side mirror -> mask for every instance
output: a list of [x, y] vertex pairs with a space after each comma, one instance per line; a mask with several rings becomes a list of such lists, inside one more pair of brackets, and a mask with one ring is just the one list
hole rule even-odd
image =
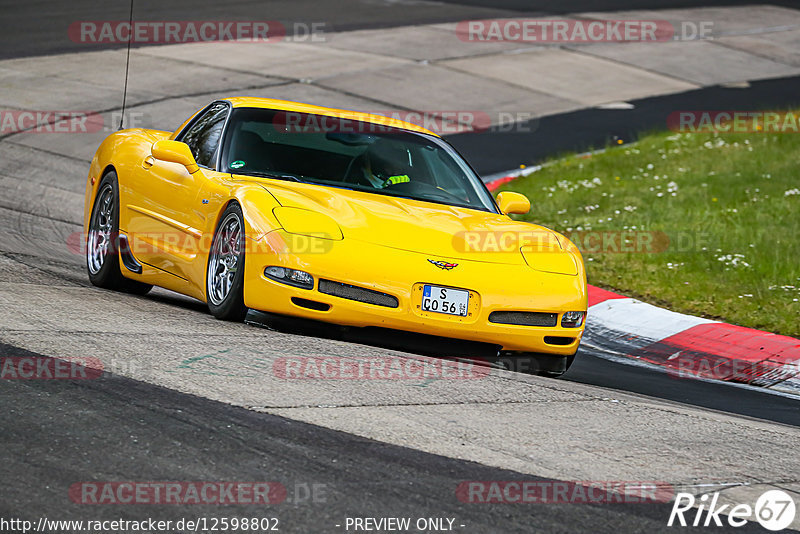
[[530, 210], [530, 202], [527, 197], [519, 193], [507, 191], [505, 191], [498, 194], [496, 198], [500, 210], [505, 214], [527, 214]]
[[200, 170], [188, 145], [182, 142], [171, 140], [160, 140], [153, 144], [151, 150], [153, 157], [159, 160], [176, 163], [184, 165], [189, 173], [193, 173]]

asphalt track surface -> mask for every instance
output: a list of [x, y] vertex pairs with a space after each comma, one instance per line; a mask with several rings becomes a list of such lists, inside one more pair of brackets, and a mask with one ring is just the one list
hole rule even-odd
[[[0, 381], [0, 448], [0, 517], [82, 519], [143, 518], [176, 519], [187, 516], [279, 516], [285, 532], [343, 532], [332, 526], [351, 516], [455, 517], [465, 532], [664, 532], [670, 505], [465, 505], [454, 498], [454, 488], [462, 480], [537, 480], [519, 473], [419, 451], [237, 407], [108, 373], [92, 381]], [[450, 138], [481, 172], [496, 172], [564, 151], [600, 146], [613, 135], [629, 140], [636, 132], [663, 124], [664, 110], [704, 108], [710, 101], [717, 108], [785, 106], [796, 104], [800, 80], [794, 78], [755, 83], [748, 89], [713, 88], [680, 95], [637, 101], [633, 110], [590, 110], [546, 118], [530, 136], [506, 136], [493, 132]], [[241, 506], [219, 507], [98, 507], [90, 512], [68, 500], [66, 489], [77, 480], [275, 480], [287, 486], [291, 498], [295, 484], [325, 484], [324, 502], [287, 502], [268, 509]], [[727, 385], [674, 379], [649, 369], [611, 362], [583, 350], [564, 380], [604, 387], [611, 395], [615, 390], [796, 427], [800, 425], [797, 400]], [[22, 210], [0, 209], [1, 225], [18, 231], [0, 246], [0, 272], [5, 280], [89, 288], [80, 259], [50, 258], [47, 244], [64, 232], [55, 202], [45, 210], [54, 214], [41, 220]], [[207, 318], [202, 306], [158, 292], [136, 306], [156, 306], [161, 314], [186, 316], [190, 322]], [[70, 44], [37, 39], [34, 31], [27, 48], [15, 50], [0, 43], [1, 54], [24, 55], [67, 50]], [[467, 2], [433, 6], [444, 11], [425, 16], [427, 22], [471, 16]], [[417, 22], [400, 3], [397, 18], [361, 22], [366, 26]], [[106, 20], [125, 17], [104, 5], [101, 17], [87, 4], [84, 18]], [[288, 11], [270, 18], [289, 19], [302, 2], [275, 3]], [[493, 9], [518, 10], [531, 3], [498, 1]], [[3, 344], [0, 348], [4, 356], [30, 355], [27, 351]], [[64, 14], [55, 9], [43, 16], [53, 24], [63, 24]], [[14, 6], [1, 6], [4, 22], [14, 21]], [[609, 9], [644, 7], [632, 2], [609, 3]], [[196, 19], [212, 18], [214, 11], [204, 12], [199, 5]], [[183, 14], [186, 7], [177, 2], [168, 8]], [[136, 297], [108, 295], [114, 299], [139, 302]], [[152, 18], [169, 18], [171, 11], [156, 12]], [[736, 532], [761, 531], [753, 524]], [[20, 20], [13, 31], [25, 31], [25, 22]], [[706, 2], [674, 2], [678, 5], [710, 4]], [[20, 175], [37, 171], [17, 169]]]
[[[745, 0], [512, 0], [451, 0], [437, 1], [415, 0], [286, 0], [221, 2], [209, 0], [177, 0], [166, 2], [155, 0], [134, 0], [134, 21], [208, 20], [234, 21], [241, 20], [277, 20], [287, 24], [290, 34], [292, 22], [324, 22], [327, 31], [338, 31], [454, 21], [483, 18], [556, 15], [577, 12], [680, 8], [704, 6], [729, 6], [763, 4], [795, 6], [794, 0], [749, 1]], [[128, 21], [131, 6], [128, 0], [101, 2], [90, 0], [73, 0], [62, 2], [23, 2], [12, 0], [1, 0], [0, 15], [4, 30], [0, 35], [0, 59], [120, 47], [125, 45], [73, 43], [67, 36], [67, 29], [71, 23], [79, 21]]]
[[[51, 381], [6, 381], [0, 388], [3, 461], [0, 467], [3, 482], [0, 517], [15, 517], [35, 522], [42, 516], [55, 520], [118, 519], [140, 520], [147, 517], [176, 521], [184, 517], [279, 517], [282, 532], [341, 532], [346, 517], [455, 517], [455, 531], [492, 533], [569, 532], [662, 532], [671, 504], [465, 504], [454, 498], [456, 486], [464, 480], [539, 481], [543, 479], [381, 443], [279, 417], [253, 412], [109, 374], [100, 379], [62, 383]], [[269, 481], [282, 483], [287, 490], [287, 501], [273, 505], [179, 506], [157, 505], [134, 507], [123, 505], [96, 506], [91, 512], [67, 498], [67, 489], [77, 481], [103, 477], [107, 480]], [[4, 354], [28, 357], [31, 353], [4, 346]], [[737, 532], [766, 532], [754, 522]], [[303, 488], [317, 486], [312, 498]]]

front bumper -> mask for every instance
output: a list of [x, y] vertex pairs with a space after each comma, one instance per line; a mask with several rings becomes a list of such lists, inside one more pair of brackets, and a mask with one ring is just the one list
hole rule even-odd
[[[518, 265], [463, 260], [399, 250], [352, 240], [332, 241], [309, 238], [312, 245], [299, 252], [285, 253], [261, 249], [247, 254], [245, 261], [244, 299], [247, 307], [262, 311], [323, 321], [347, 326], [387, 328], [438, 336], [494, 344], [506, 351], [521, 351], [563, 355], [576, 353], [584, 328], [543, 327], [499, 324], [488, 321], [492, 311], [532, 311], [558, 314], [558, 326], [564, 311], [586, 311], [587, 303], [585, 276], [581, 268], [577, 277], [536, 271], [521, 261]], [[471, 290], [469, 316], [461, 317], [422, 311], [420, 305], [422, 283]], [[320, 278], [392, 295], [398, 299], [398, 307], [394, 308], [365, 303], [318, 292]], [[309, 290], [283, 284], [266, 277], [262, 272], [270, 264], [310, 272], [315, 278], [314, 288]], [[279, 230], [272, 233], [272, 242], [296, 242], [295, 238]], [[457, 268], [444, 270], [430, 263], [428, 259], [457, 263]], [[309, 308], [309, 301], [316, 304], [314, 309]]]

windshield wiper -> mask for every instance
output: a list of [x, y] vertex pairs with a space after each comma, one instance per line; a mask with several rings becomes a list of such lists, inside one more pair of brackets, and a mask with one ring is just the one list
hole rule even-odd
[[300, 182], [304, 182], [298, 177], [290, 174], [284, 173], [277, 173], [258, 171], [249, 171], [242, 173], [235, 173], [237, 174], [260, 177], [291, 181]]

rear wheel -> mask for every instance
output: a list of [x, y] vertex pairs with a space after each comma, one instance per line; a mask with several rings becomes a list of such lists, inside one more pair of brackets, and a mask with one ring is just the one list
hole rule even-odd
[[238, 203], [231, 203], [223, 213], [213, 239], [207, 267], [206, 287], [207, 303], [210, 311], [217, 319], [235, 321], [243, 320], [247, 312], [244, 302], [243, 295], [245, 255], [245, 230], [242, 211]]
[[99, 186], [89, 223], [87, 238], [86, 255], [88, 276], [93, 285], [107, 289], [143, 295], [150, 291], [152, 285], [146, 284], [126, 278], [121, 274], [119, 255], [119, 203], [117, 174], [113, 171], [109, 171], [103, 177]]

